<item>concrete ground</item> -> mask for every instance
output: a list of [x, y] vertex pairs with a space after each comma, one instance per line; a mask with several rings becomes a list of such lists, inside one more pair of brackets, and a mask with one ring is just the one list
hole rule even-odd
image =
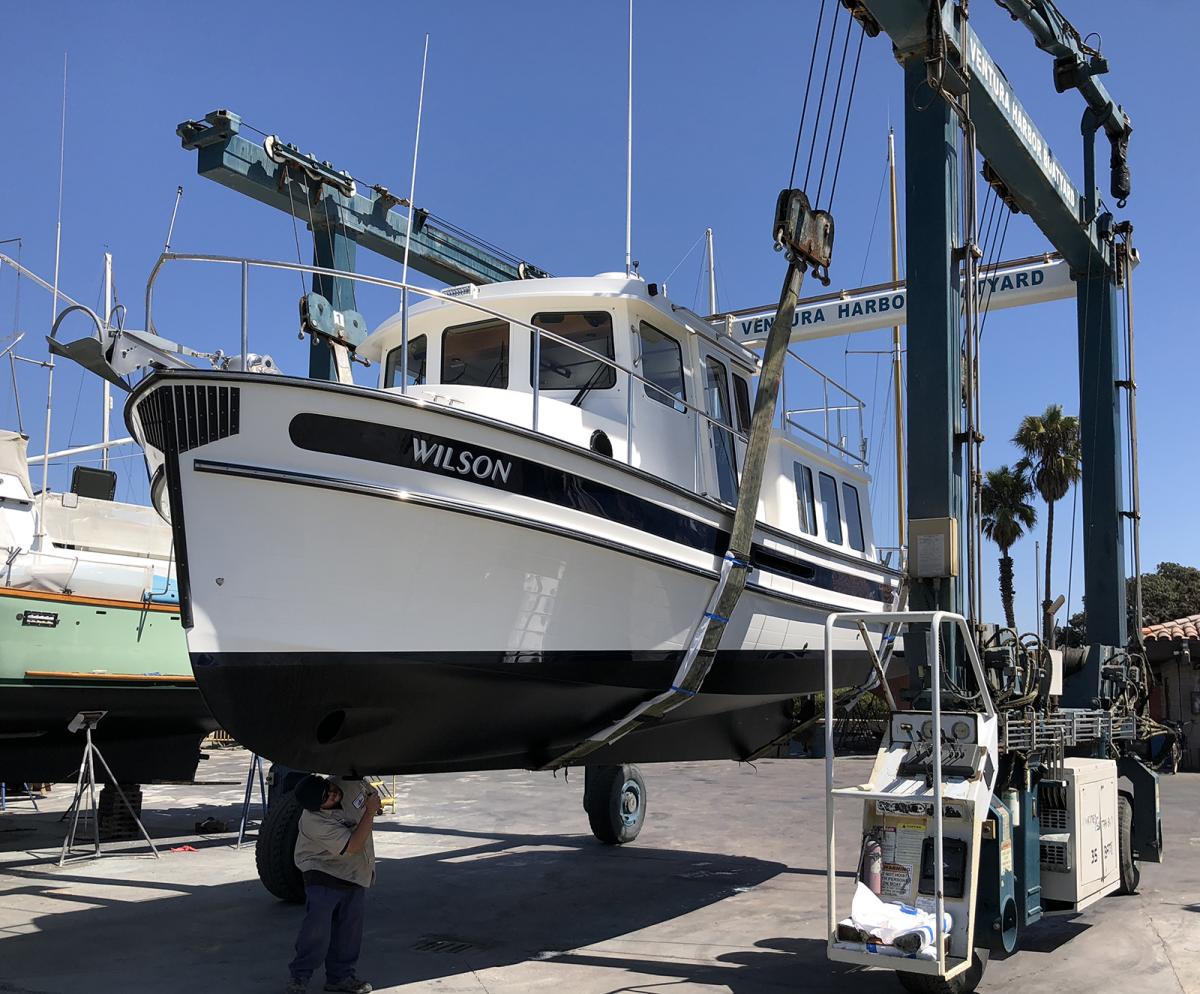
[[[409, 777], [399, 781], [397, 814], [377, 822], [378, 885], [371, 891], [361, 974], [382, 991], [497, 993], [548, 991], [585, 994], [719, 992], [894, 992], [900, 989], [888, 972], [846, 968], [826, 962], [823, 937], [825, 903], [823, 763], [809, 760], [772, 760], [749, 766], [697, 763], [645, 767], [651, 814], [637, 843], [617, 850], [593, 841], [581, 806], [582, 778], [519, 772]], [[196, 785], [145, 788], [145, 822], [163, 851], [161, 861], [147, 857], [145, 847], [121, 842], [107, 858], [55, 867], [70, 789], [59, 786], [38, 815], [22, 802], [0, 817], [0, 993], [21, 994], [168, 992], [175, 994], [281, 991], [302, 909], [273, 900], [256, 880], [252, 846], [236, 851], [228, 834], [196, 836], [193, 824], [210, 814], [236, 826], [248, 756], [234, 750], [213, 753]], [[1144, 866], [1139, 895], [1107, 898], [1080, 916], [1043, 922], [1026, 934], [1020, 954], [990, 963], [980, 990], [1080, 994], [1135, 989], [1141, 994], [1200, 992], [1200, 774], [1183, 774], [1161, 781], [1168, 863]], [[846, 782], [866, 776], [865, 760], [845, 760]], [[855, 857], [852, 827], [842, 865], [851, 871]], [[850, 892], [850, 872], [838, 884]]]

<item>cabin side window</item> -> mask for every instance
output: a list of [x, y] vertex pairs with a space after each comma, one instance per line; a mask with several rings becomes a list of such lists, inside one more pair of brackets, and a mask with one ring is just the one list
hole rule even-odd
[[[616, 382], [616, 368], [591, 357], [585, 352], [543, 336], [540, 341], [540, 363], [539, 390], [599, 390], [612, 388]], [[610, 359], [614, 359], [613, 328], [611, 317], [607, 312], [541, 312], [532, 317], [530, 323]], [[533, 382], [533, 335], [531, 331], [530, 356], [530, 384]]]
[[733, 378], [738, 430], [744, 434], [749, 432], [752, 419], [752, 410], [750, 400], [749, 386], [747, 380], [739, 374], [734, 373]]
[[[426, 335], [420, 335], [408, 341], [407, 386], [426, 384], [427, 340]], [[402, 348], [398, 346], [388, 353], [385, 378], [385, 387], [397, 387], [401, 385], [402, 367]]]
[[815, 499], [812, 472], [810, 468], [798, 463], [793, 463], [793, 469], [798, 505], [800, 531], [806, 534], [813, 535], [817, 534]]
[[[728, 503], [736, 503], [738, 490], [735, 446], [733, 432], [709, 423], [713, 442], [718, 491], [721, 499]], [[722, 425], [732, 426], [727, 370], [723, 363], [711, 356], [705, 356], [703, 360], [706, 400], [709, 416]]]
[[850, 547], [860, 552], [866, 551], [862, 524], [858, 491], [853, 485], [843, 482], [842, 487], [847, 531]]
[[832, 476], [822, 472], [819, 476], [820, 498], [823, 525], [826, 540], [834, 544], [842, 544], [843, 539], [841, 526], [836, 482]]
[[509, 346], [509, 326], [507, 322], [491, 320], [448, 328], [443, 332], [441, 383], [504, 388], [508, 386]]
[[643, 321], [638, 329], [641, 346], [641, 375], [649, 382], [644, 384], [646, 396], [681, 413], [687, 410], [681, 401], [686, 401], [681, 345], [677, 341]]

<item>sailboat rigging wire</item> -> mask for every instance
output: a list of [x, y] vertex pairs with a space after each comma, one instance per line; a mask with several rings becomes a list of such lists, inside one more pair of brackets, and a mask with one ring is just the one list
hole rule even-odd
[[815, 150], [823, 113], [825, 95], [836, 34], [838, 12], [841, 7], [835, 6], [834, 12], [831, 24], [829, 42], [826, 53], [825, 65], [823, 70], [822, 83], [818, 99], [816, 118], [814, 122], [813, 135], [813, 140], [810, 146], [803, 187], [807, 190], [811, 173]]
[[425, 36], [412, 162], [410, 177], [409, 204], [407, 211], [405, 240], [402, 269], [401, 310], [402, 333], [401, 338], [401, 393], [407, 393], [408, 380], [409, 312], [407, 284], [409, 269], [409, 258], [414, 214], [415, 188], [423, 109], [429, 42], [429, 32]]
[[[57, 318], [59, 293], [58, 288], [60, 271], [63, 183], [65, 160], [65, 124], [67, 104], [68, 67], [67, 55], [64, 51], [62, 104], [60, 127], [60, 154], [55, 249], [55, 259], [52, 298], [51, 328]], [[54, 361], [52, 352], [47, 367], [47, 397], [42, 468], [42, 484], [37, 533], [35, 540], [39, 549], [43, 546], [45, 535], [45, 506], [48, 484], [53, 388]]]
[[697, 270], [697, 276], [691, 306], [692, 310], [698, 312], [699, 291], [704, 273], [704, 266], [702, 261]]
[[19, 433], [24, 434], [22, 414], [20, 404], [20, 399], [15, 369], [15, 361], [13, 350], [23, 336], [18, 332], [19, 326], [21, 281], [23, 273], [20, 261], [22, 253], [23, 243], [21, 236], [4, 240], [1, 244], [16, 242], [17, 246], [17, 263], [14, 302], [13, 333], [17, 338], [6, 350], [10, 367], [10, 377], [12, 382], [14, 403]]
[[796, 139], [794, 154], [788, 184], [789, 189], [794, 186], [795, 175], [808, 106], [817, 50], [817, 42], [820, 36], [826, 4], [826, 0], [821, 0], [818, 20], [810, 55], [810, 61], [805, 88], [805, 92]]
[[[877, 226], [882, 196], [887, 183], [888, 175], [888, 162], [885, 156], [882, 175], [876, 203], [873, 214], [868, 240], [864, 254], [862, 267], [860, 271], [859, 286], [864, 285], [866, 270], [869, 264], [870, 252], [873, 245], [873, 241]], [[846, 340], [848, 348], [849, 333]]]
[[668, 283], [682, 265], [692, 254], [700, 243], [706, 236], [706, 232], [702, 231], [684, 255], [680, 259], [675, 266], [664, 279], [662, 283]]

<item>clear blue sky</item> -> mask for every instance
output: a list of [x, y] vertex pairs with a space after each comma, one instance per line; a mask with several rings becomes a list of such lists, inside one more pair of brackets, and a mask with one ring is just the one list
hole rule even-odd
[[[407, 191], [423, 34], [431, 33], [429, 77], [416, 202], [559, 275], [620, 269], [624, 243], [625, 9], [623, 3], [477, 2], [334, 5], [79, 3], [13, 5], [5, 18], [6, 154], [0, 162], [0, 238], [23, 237], [22, 261], [48, 278], [53, 270], [62, 61], [70, 59], [61, 287], [90, 306], [99, 300], [102, 251], [115, 253], [119, 294], [140, 327], [145, 280], [163, 241], [177, 184], [185, 187], [173, 248], [294, 260], [294, 230], [289, 218], [195, 175], [195, 154], [180, 150], [175, 124], [222, 106], [370, 181]], [[783, 270], [768, 241], [774, 198], [787, 179], [817, 3], [639, 1], [636, 8], [634, 254], [648, 280], [665, 279], [707, 225], [715, 229], [720, 303], [742, 308], [775, 299]], [[1098, 31], [1113, 69], [1105, 83], [1133, 118], [1131, 217], [1144, 259], [1136, 280], [1144, 567], [1166, 559], [1200, 565], [1200, 534], [1192, 507], [1197, 481], [1193, 379], [1200, 363], [1192, 305], [1194, 213], [1185, 182], [1198, 153], [1196, 131], [1178, 111], [1195, 83], [1180, 46], [1137, 28], [1128, 2], [1060, 0], [1082, 33]], [[1016, 458], [1007, 440], [1021, 417], [1056, 401], [1077, 412], [1074, 303], [993, 313], [984, 339], [984, 461], [990, 467]], [[834, 287], [888, 279], [886, 198], [880, 203], [888, 123], [902, 129], [901, 75], [885, 38], [867, 39], [838, 193]], [[1082, 187], [1079, 95], [1053, 93], [1049, 58], [997, 6], [973, 3], [973, 22], [1056, 152]], [[158, 329], [197, 346], [237, 351], [236, 282], [230, 275], [180, 271], [162, 283]], [[886, 360], [846, 355], [844, 339], [811, 347], [814, 360], [872, 402], [877, 539], [885, 545], [893, 533]], [[296, 282], [267, 279], [253, 285], [252, 345], [292, 372], [304, 371], [305, 349], [295, 338]], [[100, 384], [68, 363], [58, 365], [53, 447], [97, 439]], [[51, 307], [48, 295], [24, 284], [17, 315], [13, 274], [0, 273], [0, 338], [25, 329], [22, 355], [42, 356]], [[26, 366], [19, 375], [25, 425], [40, 452], [46, 374]], [[1034, 624], [1033, 539], [1015, 548], [1019, 621]], [[1157, 5], [1155, 22], [1180, 38], [1196, 36], [1200, 18], [1192, 4], [1171, 0]], [[1006, 258], [1044, 251], [1050, 246], [1025, 218], [1013, 218], [1004, 249]], [[1067, 593], [1071, 514], [1068, 500], [1056, 520], [1055, 593]], [[701, 306], [698, 250], [670, 278], [672, 297]], [[126, 459], [120, 497], [144, 494], [139, 463]], [[985, 550], [989, 614], [999, 617], [994, 548]], [[392, 309], [390, 298], [367, 295], [359, 303], [372, 323]], [[15, 425], [17, 411], [5, 368], [0, 424]], [[397, 277], [398, 266], [363, 254], [360, 269]], [[885, 348], [887, 332], [855, 336], [851, 349]], [[1079, 606], [1082, 562], [1076, 557], [1071, 610]], [[312, 242], [300, 227], [306, 262]]]

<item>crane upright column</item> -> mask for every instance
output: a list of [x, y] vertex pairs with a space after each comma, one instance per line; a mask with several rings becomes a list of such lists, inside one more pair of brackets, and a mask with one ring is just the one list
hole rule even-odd
[[1124, 525], [1121, 515], [1123, 500], [1121, 417], [1118, 383], [1119, 377], [1116, 290], [1113, 272], [1106, 267], [1077, 277], [1080, 436], [1084, 574], [1087, 643], [1121, 647], [1127, 644]]
[[[924, 58], [914, 57], [905, 63], [905, 232], [907, 252], [907, 435], [908, 516], [910, 520], [960, 518], [963, 487], [961, 449], [955, 441], [961, 417], [961, 355], [959, 336], [958, 263], [954, 252], [959, 168], [958, 124], [948, 103], [927, 86]], [[920, 538], [909, 532], [910, 611], [945, 610], [961, 614], [962, 596], [958, 577], [919, 577]], [[924, 642], [914, 639], [907, 649], [911, 689], [926, 683], [922, 672], [926, 662]]]

